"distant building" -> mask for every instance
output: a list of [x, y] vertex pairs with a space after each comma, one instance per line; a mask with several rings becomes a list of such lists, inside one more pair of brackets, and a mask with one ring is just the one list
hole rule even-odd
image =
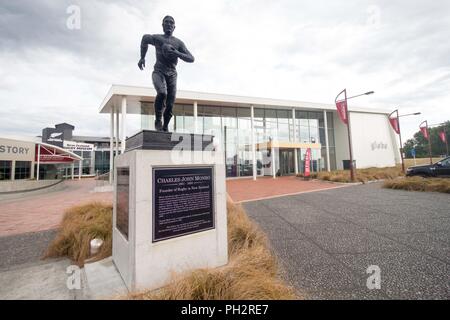
[[[110, 142], [108, 137], [79, 136], [74, 134], [75, 127], [67, 123], [56, 124], [54, 128], [44, 128], [42, 131], [42, 141], [51, 144], [59, 146], [76, 154], [83, 158], [81, 176], [94, 176], [103, 174], [109, 172]], [[78, 168], [75, 168], [75, 175], [78, 175]]]
[[[303, 172], [306, 149], [311, 148], [311, 167], [313, 171], [344, 169], [349, 165], [349, 146], [347, 128], [339, 119], [334, 104], [316, 103], [276, 99], [219, 94], [178, 90], [173, 111], [174, 115], [169, 128], [170, 132], [209, 134], [214, 135], [220, 142], [225, 153], [226, 177], [266, 176], [287, 175]], [[353, 153], [357, 168], [394, 166], [401, 160], [396, 136], [389, 123], [388, 116], [391, 111], [356, 107], [351, 104], [349, 108]], [[110, 141], [121, 140], [122, 152], [125, 150], [124, 137], [134, 134], [126, 132], [126, 114], [141, 114], [141, 129], [154, 129], [154, 111], [153, 104], [156, 94], [154, 88], [119, 85], [112, 85], [100, 107], [100, 113], [110, 114]]]

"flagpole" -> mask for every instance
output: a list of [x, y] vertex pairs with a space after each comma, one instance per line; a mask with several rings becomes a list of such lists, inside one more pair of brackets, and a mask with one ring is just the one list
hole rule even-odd
[[402, 168], [402, 172], [405, 173], [405, 169], [403, 152], [403, 148], [401, 136], [401, 132], [400, 125], [398, 109], [396, 109], [387, 117], [390, 119], [391, 119], [391, 115], [395, 113], [396, 113], [397, 124], [398, 128], [398, 132], [400, 144], [400, 151]]
[[431, 141], [431, 133], [428, 129], [428, 124], [426, 120], [426, 125], [428, 134], [429, 146], [430, 164], [433, 164], [432, 160], [432, 156]]
[[[358, 95], [349, 97], [347, 97], [347, 93], [346, 89], [344, 89], [336, 96], [335, 101], [336, 106], [338, 110], [338, 114], [342, 121], [347, 125], [348, 133], [349, 148], [350, 164], [349, 163], [351, 181], [354, 182], [355, 180], [355, 168], [353, 164], [353, 157], [352, 144], [351, 133], [350, 122], [348, 106], [348, 99], [354, 98], [357, 97], [364, 95], [369, 95], [374, 93], [374, 91], [370, 91], [363, 94]], [[345, 100], [340, 100], [340, 102], [345, 101], [345, 119], [343, 119], [343, 114], [342, 116], [341, 108], [338, 107], [338, 98], [343, 92], [345, 96]]]
[[421, 127], [424, 122], [425, 124], [425, 128], [427, 135], [427, 137], [426, 137], [428, 140], [429, 150], [430, 164], [432, 164], [432, 159], [431, 142], [431, 135], [428, 128], [428, 124], [427, 120], [424, 120], [419, 126], [419, 128], [424, 128], [422, 127]]
[[349, 163], [350, 171], [350, 177], [352, 182], [356, 181], [355, 180], [355, 169], [353, 165], [353, 157], [352, 146], [351, 133], [350, 122], [348, 106], [347, 97], [347, 93], [345, 88], [344, 91], [344, 95], [346, 103], [346, 114], [348, 133], [349, 148], [350, 164]]
[[443, 128], [444, 134], [446, 145], [446, 155], [449, 156], [448, 141], [446, 132], [445, 125]]

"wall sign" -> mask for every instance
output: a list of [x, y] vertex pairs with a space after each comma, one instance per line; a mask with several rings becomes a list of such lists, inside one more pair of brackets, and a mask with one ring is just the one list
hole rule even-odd
[[10, 160], [29, 161], [33, 161], [35, 156], [35, 143], [31, 142], [0, 138], [0, 160]]
[[371, 150], [373, 151], [377, 149], [387, 149], [387, 143], [379, 142], [379, 143], [375, 141], [371, 143]]
[[165, 168], [153, 168], [153, 213], [152, 217], [153, 221], [152, 240], [155, 242], [211, 229], [215, 228], [214, 182], [213, 167], [187, 167]]
[[92, 144], [84, 143], [73, 141], [68, 141], [64, 140], [63, 143], [64, 150], [65, 149], [71, 151], [93, 151], [94, 149], [94, 145]]
[[43, 142], [61, 147], [63, 147], [64, 141], [64, 132], [56, 129], [50, 128], [45, 128], [43, 132], [42, 140]]

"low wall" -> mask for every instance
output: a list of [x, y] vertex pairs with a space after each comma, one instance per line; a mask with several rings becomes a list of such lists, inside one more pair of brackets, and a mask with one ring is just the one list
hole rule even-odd
[[26, 192], [31, 191], [38, 190], [50, 187], [62, 182], [63, 180], [57, 179], [59, 180], [24, 180], [4, 181], [0, 181], [0, 194], [7, 194], [21, 192]]

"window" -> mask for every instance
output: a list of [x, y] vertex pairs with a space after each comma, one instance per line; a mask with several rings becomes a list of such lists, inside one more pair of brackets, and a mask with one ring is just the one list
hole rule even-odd
[[15, 166], [15, 178], [16, 180], [25, 179], [29, 179], [31, 176], [31, 162], [29, 161], [16, 161]]
[[309, 119], [310, 140], [311, 143], [319, 143], [319, 135], [318, 124], [318, 120], [314, 119]]
[[281, 141], [290, 141], [290, 122], [292, 121], [292, 117], [289, 116], [289, 112], [285, 110], [277, 110], [278, 126], [278, 139]]
[[0, 161], [0, 180], [9, 180], [11, 179], [11, 175], [12, 161]]

